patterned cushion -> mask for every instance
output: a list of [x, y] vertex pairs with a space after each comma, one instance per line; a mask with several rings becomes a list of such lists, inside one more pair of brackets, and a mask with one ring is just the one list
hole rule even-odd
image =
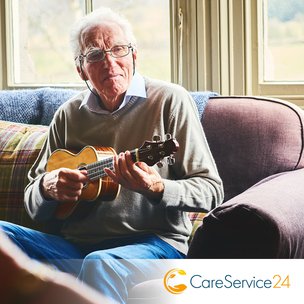
[[189, 212], [189, 216], [190, 220], [192, 223], [193, 229], [192, 227], [192, 232], [189, 239], [189, 243], [191, 242], [197, 229], [202, 225], [203, 219], [205, 217], [206, 213], [194, 212]]
[[25, 211], [23, 199], [24, 195], [24, 188], [28, 181], [27, 178], [27, 174], [30, 168], [37, 157], [44, 140], [46, 136], [47, 126], [35, 125], [30, 125], [18, 123], [14, 123], [5, 121], [0, 121], [0, 207], [0, 219], [5, 220], [30, 227], [36, 227]]

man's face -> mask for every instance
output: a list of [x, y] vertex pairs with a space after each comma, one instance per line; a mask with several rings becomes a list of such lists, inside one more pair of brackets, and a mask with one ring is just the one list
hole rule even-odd
[[[133, 75], [133, 60], [132, 56], [134, 56], [134, 60], [136, 60], [136, 53], [131, 52], [126, 57], [116, 58], [112, 57], [110, 53], [106, 53], [104, 60], [90, 63], [85, 57], [82, 65], [83, 75], [79, 69], [78, 71], [83, 79], [86, 78], [90, 81], [93, 86], [104, 101], [116, 99], [114, 100], [121, 99], [129, 86]], [[119, 26], [113, 23], [107, 23], [109, 24], [95, 26], [88, 29], [82, 34], [82, 39], [81, 43], [82, 47], [82, 54], [86, 54], [93, 48], [99, 48], [103, 50], [108, 50], [117, 45], [129, 45], [130, 43]]]

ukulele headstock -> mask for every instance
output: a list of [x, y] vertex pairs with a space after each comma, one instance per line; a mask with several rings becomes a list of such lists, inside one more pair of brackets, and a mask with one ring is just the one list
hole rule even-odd
[[166, 139], [162, 141], [161, 140], [160, 136], [154, 136], [152, 141], [145, 141], [142, 146], [138, 150], [138, 160], [146, 163], [147, 165], [152, 166], [155, 164], [159, 165], [164, 158], [167, 158], [169, 166], [174, 163], [174, 159], [173, 155], [178, 151], [179, 145], [176, 139], [172, 138], [170, 134], [166, 134]]

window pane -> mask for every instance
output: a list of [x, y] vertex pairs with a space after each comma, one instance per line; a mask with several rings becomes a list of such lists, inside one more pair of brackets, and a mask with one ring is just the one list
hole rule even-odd
[[69, 42], [69, 37], [70, 27], [78, 18], [84, 14], [85, 8], [85, 2], [82, 0], [21, 0], [12, 0], [10, 8], [11, 12], [10, 24], [11, 32], [9, 36], [11, 40], [9, 53], [12, 57], [10, 59], [11, 65], [9, 69], [12, 73], [10, 79], [13, 84], [56, 84], [61, 83], [66, 84], [78, 82], [80, 81], [74, 66], [73, 57]]
[[293, 82], [304, 81], [304, 62], [303, 58], [304, 54], [304, 0], [264, 0], [263, 10], [264, 18], [264, 24], [263, 28], [264, 32], [263, 55], [264, 62], [263, 77], [263, 81], [291, 81]]
[[137, 39], [138, 48], [137, 65], [138, 71], [144, 75], [156, 78], [171, 81], [170, 41], [170, 29], [169, 6], [169, 0], [127, 0], [93, 0], [93, 7], [96, 8], [103, 6], [109, 7], [121, 13], [129, 20], [133, 27], [133, 30]]

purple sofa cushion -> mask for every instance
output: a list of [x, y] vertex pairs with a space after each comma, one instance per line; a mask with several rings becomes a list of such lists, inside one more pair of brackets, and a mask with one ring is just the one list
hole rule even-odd
[[303, 151], [303, 111], [290, 103], [280, 100], [262, 98], [246, 97], [212, 97], [207, 105], [203, 114], [202, 122], [211, 151], [215, 159], [220, 175], [223, 180], [225, 192], [225, 201], [237, 195], [264, 178], [277, 173], [302, 168], [304, 164]]
[[205, 217], [202, 226], [198, 228], [189, 249], [188, 258], [304, 258], [304, 244], [303, 240], [304, 232], [304, 169], [297, 170], [278, 174], [271, 176], [263, 180], [239, 195], [216, 208]]

